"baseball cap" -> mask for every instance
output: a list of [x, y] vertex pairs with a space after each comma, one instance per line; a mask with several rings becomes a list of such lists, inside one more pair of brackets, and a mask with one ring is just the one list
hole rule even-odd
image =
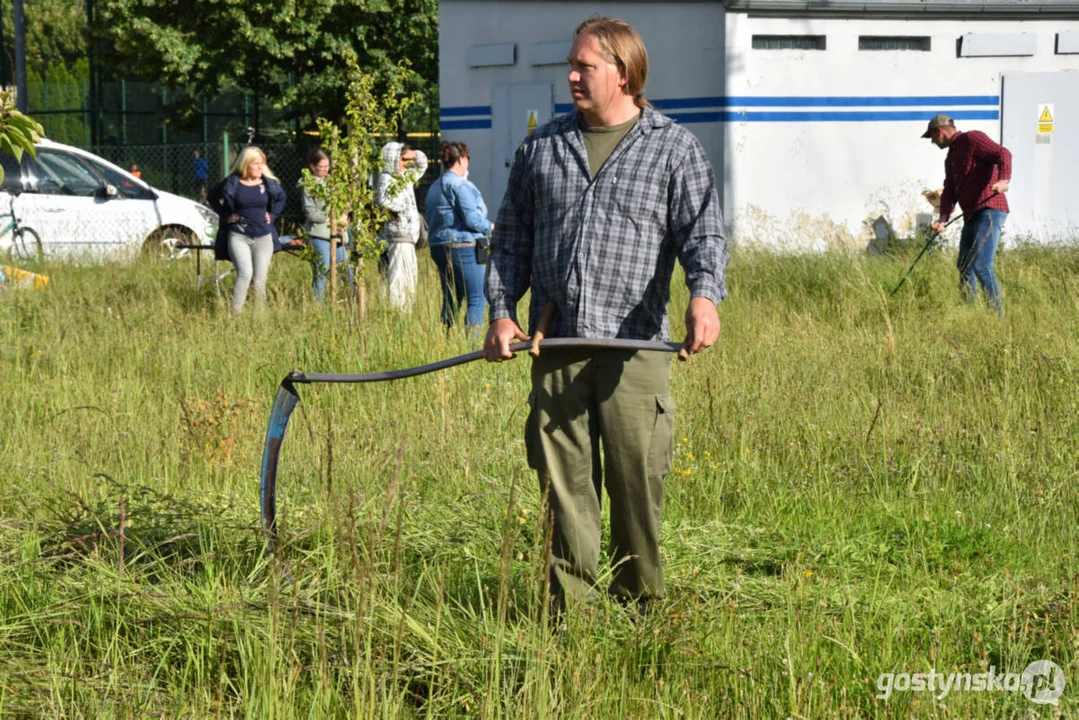
[[952, 126], [954, 123], [952, 118], [945, 114], [937, 114], [930, 119], [926, 130], [921, 137], [924, 138], [929, 138], [933, 129], [938, 128]]

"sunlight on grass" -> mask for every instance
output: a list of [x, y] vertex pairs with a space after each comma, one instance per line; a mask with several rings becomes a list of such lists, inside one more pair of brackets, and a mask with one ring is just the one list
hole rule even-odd
[[[673, 369], [678, 416], [674, 471], [668, 480], [663, 539], [668, 597], [643, 619], [608, 601], [572, 610], [564, 628], [550, 628], [543, 609], [543, 524], [536, 481], [526, 467], [522, 433], [528, 389], [528, 359], [492, 366], [476, 363], [420, 378], [361, 386], [305, 386], [282, 452], [279, 495], [280, 553], [266, 556], [258, 526], [258, 472], [265, 426], [276, 385], [290, 370], [359, 372], [411, 366], [476, 349], [477, 339], [439, 327], [437, 279], [425, 253], [417, 307], [406, 317], [388, 311], [371, 276], [367, 321], [311, 302], [309, 268], [280, 254], [271, 268], [269, 307], [234, 319], [212, 292], [195, 293], [193, 260], [101, 267], [51, 265], [49, 291], [0, 293], [0, 386], [5, 410], [0, 445], [0, 717], [555, 717], [560, 718], [879, 717], [1051, 717], [1055, 709], [1003, 692], [896, 693], [886, 702], [875, 698], [881, 672], [1018, 672], [1035, 659], [1052, 659], [1069, 682], [1056, 713], [1079, 711], [1077, 592], [1079, 438], [1079, 250], [1026, 247], [1004, 253], [997, 264], [1007, 303], [1004, 318], [958, 300], [953, 253], [926, 257], [895, 299], [887, 296], [912, 259], [735, 253], [720, 345]], [[675, 337], [687, 297], [677, 281], [671, 310]]]

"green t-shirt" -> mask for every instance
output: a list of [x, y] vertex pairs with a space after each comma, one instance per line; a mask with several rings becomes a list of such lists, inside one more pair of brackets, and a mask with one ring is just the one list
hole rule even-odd
[[593, 179], [597, 174], [618, 144], [638, 122], [639, 115], [626, 122], [615, 126], [593, 127], [585, 125], [582, 117], [581, 128], [591, 175]]

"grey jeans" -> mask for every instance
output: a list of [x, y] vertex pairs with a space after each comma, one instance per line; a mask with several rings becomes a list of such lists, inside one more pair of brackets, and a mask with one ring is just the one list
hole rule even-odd
[[257, 302], [261, 305], [265, 299], [268, 270], [273, 253], [273, 242], [271, 234], [253, 238], [237, 233], [230, 233], [228, 239], [230, 256], [238, 274], [232, 292], [231, 309], [232, 313], [239, 313], [244, 306], [249, 285], [253, 285]]

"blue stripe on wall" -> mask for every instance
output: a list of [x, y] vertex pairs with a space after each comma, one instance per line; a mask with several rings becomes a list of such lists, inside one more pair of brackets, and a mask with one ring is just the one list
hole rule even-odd
[[[702, 112], [667, 113], [674, 119], [683, 123], [706, 122], [785, 122], [836, 121], [840, 122], [926, 120], [939, 112], [948, 112], [954, 119], [973, 120], [999, 120], [999, 110], [986, 108], [977, 110], [941, 110], [950, 107], [991, 106], [999, 107], [1000, 97], [991, 96], [868, 96], [864, 97], [846, 96], [757, 97], [743, 96], [712, 97], [654, 100], [653, 104], [661, 110], [709, 108], [752, 107], [799, 108], [808, 107], [839, 107], [851, 109], [922, 106], [930, 109], [917, 110], [863, 112], [849, 111], [789, 111], [755, 112], [717, 110]], [[441, 127], [448, 130], [461, 129], [487, 129], [491, 127], [491, 106], [441, 107], [439, 116], [446, 118], [473, 116], [488, 116], [483, 118], [441, 121]], [[556, 115], [573, 111], [572, 103], [557, 103], [554, 108]]]
[[489, 117], [484, 119], [454, 120], [444, 120], [440, 121], [440, 126], [441, 130], [455, 130], [478, 129], [490, 129], [493, 123]]
[[728, 96], [652, 100], [653, 105], [660, 110], [675, 109], [734, 107], [894, 107], [927, 106], [943, 107], [1000, 105], [1000, 96], [801, 96]]
[[472, 106], [446, 107], [440, 108], [440, 115], [443, 117], [457, 117], [483, 115], [490, 115], [492, 111], [491, 106]]
[[[920, 111], [887, 111], [865, 112], [827, 111], [804, 111], [748, 112], [726, 111], [680, 113], [671, 113], [667, 116], [680, 123], [723, 122], [810, 122], [814, 121], [837, 122], [894, 121], [926, 121], [936, 114], [937, 110], [922, 110]], [[955, 120], [999, 120], [999, 110], [943, 110]]]

